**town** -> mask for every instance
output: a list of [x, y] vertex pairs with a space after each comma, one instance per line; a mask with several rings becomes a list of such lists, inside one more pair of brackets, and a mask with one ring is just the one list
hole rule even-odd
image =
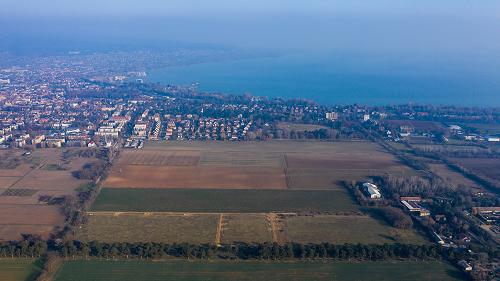
[[[38, 197], [38, 204], [55, 204], [74, 211], [65, 213], [65, 229], [52, 236], [57, 245], [54, 249], [66, 257], [70, 247], [77, 247], [83, 256], [82, 244], [59, 244], [61, 240], [78, 237], [78, 229], [94, 226], [82, 222], [98, 219], [95, 212], [86, 213], [93, 200], [100, 203], [99, 180], [104, 179], [104, 189], [149, 188], [162, 187], [166, 190], [185, 186], [203, 188], [237, 187], [257, 192], [252, 188], [301, 189], [309, 183], [314, 189], [328, 187], [348, 191], [363, 210], [351, 206], [345, 209], [325, 209], [284, 207], [277, 212], [264, 211], [256, 206], [253, 212], [264, 212], [273, 234], [273, 241], [282, 247], [288, 247], [286, 243], [305, 243], [289, 246], [295, 250], [280, 249], [274, 254], [252, 256], [252, 246], [242, 244], [237, 247], [254, 258], [273, 258], [308, 256], [303, 248], [318, 240], [295, 240], [291, 237], [282, 238], [286, 224], [280, 221], [294, 220], [290, 213], [307, 218], [319, 215], [331, 220], [338, 214], [348, 217], [381, 217], [393, 230], [391, 239], [411, 246], [402, 236], [413, 235], [413, 227], [429, 239], [439, 250], [419, 248], [410, 257], [422, 258], [417, 252], [426, 252], [429, 259], [442, 256], [475, 280], [494, 280], [499, 275], [500, 212], [499, 189], [500, 109], [420, 105], [367, 106], [363, 105], [320, 105], [311, 101], [216, 93], [205, 93], [198, 90], [198, 85], [164, 85], [148, 82], [148, 73], [142, 68], [135, 69], [122, 66], [111, 69], [124, 55], [92, 55], [81, 61], [71, 54], [57, 58], [57, 63], [49, 63], [42, 59], [34, 63], [0, 69], [0, 152], [7, 156], [2, 159], [2, 168], [15, 168], [38, 153], [59, 153], [69, 164], [52, 163], [57, 171], [79, 159], [71, 153], [98, 159], [73, 172], [73, 181], [90, 180], [76, 189], [80, 202], [70, 204], [69, 193], [45, 195]], [[22, 194], [35, 195], [25, 186], [19, 183], [29, 172], [18, 178], [7, 171], [8, 176], [1, 196], [15, 197]], [[221, 249], [224, 211], [216, 211], [221, 213], [215, 241], [219, 255], [240, 258], [233, 248]], [[340, 258], [321, 243], [317, 245], [326, 254], [311, 254], [310, 258]], [[242, 145], [256, 142], [267, 154], [257, 149], [231, 145]], [[183, 173], [200, 176], [199, 181], [182, 178]], [[154, 173], [151, 167], [159, 163], [168, 168]], [[225, 169], [231, 170], [216, 179], [209, 176]], [[129, 175], [146, 175], [143, 182]], [[239, 179], [255, 178], [250, 182], [233, 180], [232, 176]], [[320, 146], [324, 155], [318, 154], [314, 145]], [[210, 251], [204, 246], [197, 246], [199, 251]], [[161, 177], [162, 173], [169, 173], [168, 181]], [[177, 166], [189, 166], [191, 170], [182, 170]], [[106, 151], [105, 157], [94, 151]], [[340, 170], [350, 175], [336, 174]], [[161, 147], [171, 148], [176, 154]], [[133, 211], [151, 211], [139, 208]]]

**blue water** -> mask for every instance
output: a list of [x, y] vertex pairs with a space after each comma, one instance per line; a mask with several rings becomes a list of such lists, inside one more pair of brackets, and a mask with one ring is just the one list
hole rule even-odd
[[373, 56], [326, 56], [297, 54], [268, 58], [250, 59], [170, 67], [151, 71], [147, 80], [172, 85], [188, 85], [195, 82], [200, 83], [199, 91], [239, 94], [248, 93], [259, 96], [308, 99], [324, 104], [350, 104], [355, 103], [371, 105], [417, 103], [421, 104], [483, 106], [500, 106], [500, 72], [494, 64], [481, 61], [466, 62], [454, 60], [397, 58]]

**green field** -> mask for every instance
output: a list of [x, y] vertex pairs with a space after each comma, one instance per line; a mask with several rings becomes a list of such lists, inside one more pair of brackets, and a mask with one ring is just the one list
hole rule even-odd
[[271, 280], [275, 281], [322, 280], [334, 281], [361, 280], [413, 280], [417, 281], [434, 280], [463, 280], [461, 272], [447, 264], [439, 262], [370, 262], [354, 263], [338, 262], [334, 263], [322, 262], [275, 262], [271, 263], [259, 262], [226, 262], [222, 261], [204, 262], [173, 261], [165, 262], [130, 261], [67, 261], [56, 276], [55, 281], [133, 281], [137, 280], [148, 281], [181, 280], [199, 281], [232, 280]]
[[165, 212], [243, 213], [286, 212], [334, 212], [355, 211], [359, 210], [347, 192], [343, 190], [213, 190], [191, 189], [111, 189], [103, 188], [92, 207], [92, 211], [110, 211]]
[[28, 281], [35, 280], [41, 269], [40, 265], [38, 260], [30, 259], [0, 259], [0, 281]]

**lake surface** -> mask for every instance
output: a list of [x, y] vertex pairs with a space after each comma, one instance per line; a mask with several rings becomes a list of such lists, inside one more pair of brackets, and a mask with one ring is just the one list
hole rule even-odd
[[416, 103], [420, 104], [486, 106], [500, 106], [500, 70], [492, 63], [477, 61], [463, 62], [435, 59], [418, 59], [371, 56], [327, 56], [295, 54], [277, 57], [252, 59], [169, 67], [148, 72], [148, 80], [173, 85], [188, 85], [198, 82], [200, 91], [239, 94], [249, 93], [258, 96], [308, 99], [324, 104], [348, 104], [357, 103], [371, 105]]

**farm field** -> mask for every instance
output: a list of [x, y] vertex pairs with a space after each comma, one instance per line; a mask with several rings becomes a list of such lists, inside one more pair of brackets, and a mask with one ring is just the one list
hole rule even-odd
[[318, 243], [329, 242], [333, 244], [355, 243], [370, 244], [399, 243], [420, 244], [429, 243], [412, 229], [405, 230], [392, 227], [383, 222], [368, 216], [346, 216], [316, 215], [314, 216], [285, 216], [281, 219], [283, 226], [285, 240], [290, 241], [304, 243]]
[[41, 270], [41, 268], [38, 261], [33, 259], [14, 259], [7, 258], [3, 259], [0, 259], [0, 280], [5, 281], [34, 281]]
[[452, 160], [456, 162], [460, 165], [472, 171], [490, 178], [491, 179], [500, 182], [500, 158], [452, 158]]
[[285, 176], [282, 169], [267, 167], [197, 167], [149, 166], [127, 165], [125, 166], [116, 166], [103, 184], [104, 187], [121, 188], [125, 187], [136, 188], [207, 188], [254, 189], [286, 189]]
[[197, 165], [200, 159], [200, 152], [196, 151], [157, 151], [149, 150], [151, 151], [139, 150], [124, 150], [121, 154], [116, 164], [119, 165], [133, 165], [170, 166], [193, 166]]
[[104, 242], [163, 242], [167, 243], [182, 242], [186, 242], [195, 244], [208, 243], [213, 243], [216, 236], [217, 224], [220, 216], [213, 214], [194, 215], [185, 214], [160, 214], [156, 213], [136, 214], [127, 214], [93, 213], [88, 216], [88, 222], [77, 230], [76, 238], [83, 241], [91, 241], [96, 240]]
[[92, 212], [88, 214], [88, 222], [76, 231], [76, 239], [84, 241], [121, 242], [149, 242], [180, 243], [184, 242], [197, 243], [231, 244], [235, 242], [255, 243], [264, 242], [277, 242], [281, 244], [286, 242], [311, 243], [320, 243], [327, 242], [335, 244], [353, 243], [372, 244], [397, 243], [424, 244], [429, 243], [412, 229], [404, 230], [392, 227], [383, 222], [369, 216], [351, 215], [314, 215], [304, 216], [292, 214], [260, 213], [247, 214], [243, 213], [182, 213]]
[[464, 123], [460, 125], [467, 127], [477, 129], [480, 133], [487, 134], [496, 135], [500, 134], [500, 124], [496, 123], [487, 124], [477, 123]]
[[124, 150], [103, 186], [117, 188], [218, 188], [241, 189], [328, 189], [340, 187], [340, 182], [365, 179], [371, 176], [389, 173], [398, 175], [415, 173], [415, 171], [402, 164], [392, 155], [386, 152], [375, 143], [359, 141], [348, 142], [271, 141], [267, 142], [245, 142], [241, 143], [213, 142], [163, 142], [147, 143], [141, 151], [131, 150]]
[[287, 130], [292, 131], [290, 130], [299, 131], [316, 131], [322, 129], [326, 129], [328, 130], [329, 128], [325, 126], [310, 124], [293, 123], [285, 122], [279, 122], [276, 127], [283, 130]]
[[221, 242], [223, 244], [230, 244], [236, 242], [245, 242], [249, 243], [258, 242], [266, 242], [273, 241], [272, 232], [270, 228], [269, 222], [265, 214], [226, 214], [222, 216]]
[[350, 197], [346, 190], [255, 190], [213, 189], [209, 190], [203, 189], [125, 189], [103, 188], [92, 206], [92, 211], [131, 212], [189, 212], [212, 213], [257, 213], [280, 212], [342, 212], [359, 211], [358, 207]]
[[39, 201], [39, 197], [43, 195], [56, 196], [72, 196], [76, 194], [75, 189], [88, 181], [75, 179], [71, 172], [79, 169], [92, 158], [73, 157], [69, 159], [63, 158], [63, 149], [35, 149], [31, 154], [25, 155], [23, 150], [4, 150], [0, 152], [0, 241], [5, 241], [19, 239], [22, 234], [34, 234], [39, 235], [43, 238], [47, 238], [54, 229], [62, 225], [64, 218], [58, 206], [45, 204]]
[[447, 263], [437, 262], [363, 262], [355, 263], [337, 262], [333, 263], [323, 262], [274, 262], [270, 263], [253, 261], [245, 262], [211, 261], [198, 261], [194, 262], [182, 261], [149, 262], [145, 261], [103, 261], [94, 260], [90, 261], [66, 261], [56, 276], [55, 281], [129, 281], [136, 280], [139, 275], [143, 281], [177, 280], [203, 281], [250, 280], [295, 281], [318, 280], [338, 281], [363, 280], [406, 280], [411, 281], [440, 280], [444, 281], [453, 280], [464, 280], [462, 273]]
[[457, 186], [465, 186], [474, 189], [481, 189], [481, 187], [471, 180], [463, 176], [462, 174], [452, 170], [446, 165], [444, 164], [429, 164], [429, 167], [431, 171], [435, 173], [439, 176], [450, 181]]

